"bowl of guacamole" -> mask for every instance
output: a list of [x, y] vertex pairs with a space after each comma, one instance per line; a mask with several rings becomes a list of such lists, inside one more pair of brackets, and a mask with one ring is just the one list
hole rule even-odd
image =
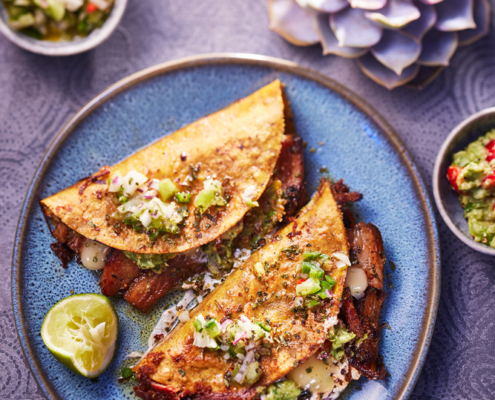
[[436, 204], [443, 219], [452, 232], [467, 245], [483, 253], [495, 255], [495, 107], [482, 111], [470, 117], [457, 126], [446, 139], [441, 148], [436, 160], [433, 177], [433, 190]]
[[55, 56], [72, 55], [92, 49], [108, 38], [121, 20], [128, 0], [0, 0], [0, 30], [10, 41], [27, 50], [40, 54]]

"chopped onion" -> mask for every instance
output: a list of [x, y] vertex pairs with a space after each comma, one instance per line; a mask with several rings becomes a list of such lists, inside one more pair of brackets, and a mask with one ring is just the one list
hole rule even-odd
[[190, 320], [189, 310], [187, 309], [186, 309], [182, 311], [178, 318], [180, 322], [186, 322]]
[[221, 325], [222, 332], [223, 331], [225, 331], [229, 325], [233, 323], [234, 322], [230, 319], [226, 319]]
[[146, 229], [151, 223], [152, 219], [149, 211], [147, 210], [145, 210], [141, 216], [138, 218]]
[[334, 257], [343, 262], [348, 266], [351, 266], [351, 263], [348, 256], [342, 252], [336, 252], [332, 254], [332, 257]]
[[251, 322], [246, 316], [242, 315], [240, 316], [240, 320], [246, 323], [250, 323]]
[[347, 267], [347, 264], [344, 262], [339, 260], [335, 262], [336, 265], [338, 269], [341, 269]]
[[159, 190], [159, 187], [160, 181], [156, 179], [155, 179], [151, 180], [151, 181], [149, 185], [149, 188], [157, 191]]
[[123, 183], [123, 181], [122, 177], [118, 174], [117, 174], [111, 179], [110, 184], [108, 190], [110, 192], [116, 192], [119, 190]]
[[235, 345], [244, 338], [245, 338], [247, 333], [245, 332], [237, 332], [234, 339], [233, 344]]
[[137, 188], [143, 184], [148, 181], [148, 178], [143, 174], [134, 170], [127, 172], [126, 177], [123, 177], [123, 181], [122, 185], [124, 188], [124, 194], [128, 196], [133, 195]]
[[234, 378], [234, 380], [240, 384], [244, 381], [248, 366], [254, 361], [254, 351], [248, 351], [244, 360], [241, 366], [240, 367], [238, 372]]
[[148, 190], [144, 195], [144, 197], [148, 200], [150, 200], [157, 196], [158, 192], [155, 190]]

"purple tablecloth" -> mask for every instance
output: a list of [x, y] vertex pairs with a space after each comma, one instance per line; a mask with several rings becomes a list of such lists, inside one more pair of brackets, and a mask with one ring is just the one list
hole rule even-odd
[[[342, 83], [366, 99], [389, 121], [406, 143], [416, 161], [429, 190], [435, 156], [442, 141], [453, 127], [474, 112], [495, 105], [495, 33], [456, 53], [450, 66], [429, 86], [422, 92], [404, 88], [390, 92], [369, 80], [360, 71], [355, 62], [331, 56], [322, 57], [320, 47], [298, 48], [289, 44], [268, 29], [267, 0], [131, 0], [122, 23], [109, 40], [98, 48], [85, 54], [64, 58], [49, 58], [28, 53], [0, 37], [0, 209], [2, 221], [0, 230], [0, 399], [31, 400], [44, 399], [24, 360], [16, 334], [12, 316], [10, 280], [11, 256], [18, 215], [27, 187], [46, 148], [63, 123], [91, 98], [110, 84], [134, 72], [161, 62], [201, 53], [220, 52], [256, 53], [288, 59], [326, 74]], [[437, 214], [442, 248], [442, 295], [432, 343], [425, 365], [411, 399], [460, 399], [495, 400], [495, 259], [470, 250], [452, 234]]]

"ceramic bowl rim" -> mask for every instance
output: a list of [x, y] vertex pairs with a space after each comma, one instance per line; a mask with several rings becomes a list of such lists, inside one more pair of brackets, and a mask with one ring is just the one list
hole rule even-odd
[[425, 233], [428, 239], [429, 273], [427, 280], [429, 286], [426, 293], [424, 317], [420, 334], [416, 343], [411, 362], [394, 400], [405, 400], [409, 398], [421, 372], [431, 342], [437, 314], [440, 296], [441, 263], [440, 258], [440, 247], [436, 222], [430, 198], [420, 173], [402, 140], [391, 126], [377, 111], [358, 95], [334, 80], [313, 70], [283, 59], [260, 55], [237, 53], [212, 53], [187, 57], [163, 63], [137, 72], [113, 84], [92, 99], [75, 114], [61, 129], [55, 136], [38, 166], [29, 187], [21, 210], [14, 243], [12, 262], [12, 302], [17, 334], [28, 365], [42, 393], [49, 399], [60, 399], [51, 385], [41, 373], [41, 368], [27, 339], [27, 329], [24, 323], [21, 294], [21, 268], [23, 240], [27, 226], [27, 218], [36, 199], [37, 189], [44, 174], [56, 152], [64, 141], [84, 118], [105, 102], [134, 85], [161, 75], [188, 68], [209, 65], [242, 65], [272, 68], [280, 72], [288, 72], [317, 83], [337, 93], [363, 113], [379, 127], [396, 151], [401, 162], [407, 170], [425, 218]]
[[450, 216], [443, 203], [443, 195], [440, 189], [440, 180], [446, 178], [440, 175], [441, 173], [442, 164], [446, 157], [451, 157], [452, 155], [449, 151], [452, 142], [461, 137], [469, 134], [471, 126], [481, 119], [490, 116], [494, 116], [494, 129], [495, 127], [495, 107], [491, 107], [482, 110], [470, 116], [457, 125], [449, 134], [443, 143], [436, 157], [433, 173], [433, 188], [434, 200], [442, 218], [453, 234], [465, 244], [475, 250], [484, 254], [495, 256], [495, 249], [477, 242], [476, 242], [459, 229]]
[[127, 6], [128, 0], [115, 0], [113, 8], [109, 16], [101, 28], [95, 30], [85, 38], [80, 38], [73, 41], [59, 42], [52, 42], [34, 39], [27, 36], [10, 28], [8, 24], [4, 19], [6, 12], [2, 3], [0, 5], [0, 32], [11, 42], [27, 51], [38, 54], [48, 56], [68, 56], [77, 54], [88, 51], [96, 47], [108, 39], [115, 30], [121, 21]]

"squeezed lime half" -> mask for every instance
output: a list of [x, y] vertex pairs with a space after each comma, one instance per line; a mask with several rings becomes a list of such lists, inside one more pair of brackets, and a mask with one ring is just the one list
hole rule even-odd
[[118, 317], [112, 304], [104, 295], [92, 294], [83, 294], [73, 295], [63, 299], [54, 305], [45, 316], [41, 330], [41, 336], [46, 346], [57, 360], [73, 371], [88, 378], [93, 378], [101, 374], [111, 362], [115, 351], [116, 340], [118, 335]]

